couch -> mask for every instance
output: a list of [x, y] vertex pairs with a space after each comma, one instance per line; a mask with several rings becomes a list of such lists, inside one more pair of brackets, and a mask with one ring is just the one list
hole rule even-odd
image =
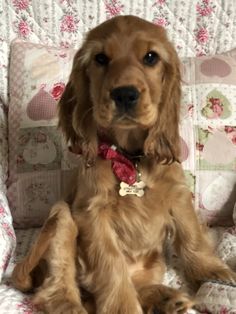
[[[235, 183], [236, 153], [236, 100], [235, 83], [236, 73], [236, 5], [235, 0], [147, 0], [143, 1], [107, 0], [100, 1], [92, 0], [85, 1], [81, 0], [6, 0], [0, 4], [0, 281], [0, 314], [7, 313], [37, 313], [37, 309], [31, 303], [30, 296], [15, 290], [10, 283], [10, 275], [15, 263], [24, 256], [37, 235], [40, 226], [47, 213], [50, 204], [46, 203], [43, 215], [27, 216], [27, 212], [19, 212], [18, 203], [13, 200], [13, 192], [19, 182], [13, 174], [15, 153], [10, 147], [16, 145], [12, 136], [12, 129], [18, 122], [18, 112], [14, 106], [17, 101], [11, 88], [15, 83], [21, 89], [21, 77], [16, 75], [22, 69], [16, 68], [14, 78], [11, 70], [14, 65], [20, 67], [19, 44], [23, 53], [30, 47], [54, 47], [58, 49], [74, 51], [79, 47], [86, 32], [101, 22], [118, 14], [132, 14], [142, 17], [166, 28], [169, 37], [173, 42], [182, 60], [183, 88], [183, 103], [181, 111], [182, 160], [188, 182], [193, 194], [193, 201], [200, 219], [212, 226], [211, 234], [215, 241], [217, 254], [236, 270], [236, 210], [234, 206], [236, 199]], [[236, 287], [219, 282], [204, 282], [197, 293], [198, 307], [188, 313], [236, 313]], [[184, 284], [178, 274], [178, 259], [172, 255], [172, 260], [165, 277], [165, 283], [179, 289]], [[69, 73], [69, 67], [64, 77], [65, 83]], [[25, 169], [21, 164], [20, 169], [20, 173]], [[206, 101], [202, 102], [203, 93]], [[54, 100], [58, 99], [54, 92]], [[42, 169], [34, 168], [36, 172]]]

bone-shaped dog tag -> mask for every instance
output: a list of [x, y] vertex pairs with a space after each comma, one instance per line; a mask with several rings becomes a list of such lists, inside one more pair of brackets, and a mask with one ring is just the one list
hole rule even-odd
[[122, 182], [120, 184], [120, 188], [119, 192], [120, 196], [124, 196], [129, 194], [131, 195], [135, 195], [139, 197], [142, 197], [144, 194], [144, 189], [146, 185], [145, 184], [143, 181], [138, 181], [140, 182], [136, 182], [132, 185], [126, 184], [128, 183]]

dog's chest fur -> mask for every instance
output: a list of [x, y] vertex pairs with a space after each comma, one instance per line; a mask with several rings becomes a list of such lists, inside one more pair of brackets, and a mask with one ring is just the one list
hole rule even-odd
[[[179, 165], [167, 166], [161, 166], [158, 170], [144, 162], [140, 164], [140, 170], [144, 181], [146, 185], [144, 197], [140, 197], [129, 195], [123, 197], [119, 195], [119, 185], [111, 169], [111, 165], [109, 161], [99, 160], [95, 168], [89, 169], [80, 169], [79, 176], [79, 181], [81, 184], [80, 193], [77, 192], [77, 197], [73, 205], [73, 215], [80, 225], [78, 247], [79, 245], [81, 274], [80, 283], [82, 279], [87, 286], [92, 277], [88, 270], [89, 268], [87, 254], [91, 255], [93, 244], [92, 239], [96, 238], [99, 242], [100, 233], [108, 233], [102, 236], [103, 239], [107, 237], [106, 247], [112, 251], [113, 241], [112, 239], [116, 239], [119, 247], [132, 269], [141, 268], [147, 256], [157, 252], [157, 258], [162, 254], [163, 246], [170, 230], [174, 230], [174, 226], [170, 212], [171, 208], [171, 190], [176, 181], [172, 179], [171, 172], [174, 167], [176, 178], [178, 179], [178, 172]], [[179, 176], [182, 177], [182, 170], [180, 170]]]

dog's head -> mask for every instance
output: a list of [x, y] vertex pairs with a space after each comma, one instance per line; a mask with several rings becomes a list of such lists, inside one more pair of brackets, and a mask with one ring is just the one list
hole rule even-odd
[[145, 139], [143, 150], [146, 155], [156, 157], [158, 161], [168, 163], [179, 158], [179, 140], [178, 129], [180, 94], [180, 77], [178, 57], [172, 45], [168, 40], [164, 29], [134, 16], [119, 16], [107, 21], [90, 31], [82, 47], [75, 56], [72, 72], [59, 106], [59, 123], [67, 138], [73, 143], [80, 143], [87, 161], [91, 162], [96, 156], [98, 130], [124, 129], [128, 130], [140, 128], [146, 131], [147, 135]]

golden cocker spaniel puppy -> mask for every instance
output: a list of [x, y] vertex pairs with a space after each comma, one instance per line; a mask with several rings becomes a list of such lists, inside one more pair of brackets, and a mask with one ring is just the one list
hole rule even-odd
[[180, 162], [179, 130], [180, 82], [179, 60], [173, 46], [168, 40], [164, 29], [134, 16], [119, 16], [107, 21], [90, 31], [82, 47], [75, 56], [71, 75], [59, 105], [59, 125], [71, 146], [72, 153], [80, 155], [78, 159], [78, 176], [76, 181], [72, 183], [68, 197], [54, 206], [36, 242], [26, 258], [16, 266], [13, 275], [14, 285], [24, 292], [35, 288], [34, 303], [49, 313], [96, 313], [100, 314], [183, 313], [195, 303], [187, 294], [162, 285], [165, 268], [165, 247], [167, 240], [171, 242], [182, 263], [182, 268], [189, 283], [196, 288], [204, 281], [215, 280], [236, 283], [236, 274], [215, 255], [198, 221], [192, 205], [191, 194], [185, 182], [184, 174]]

